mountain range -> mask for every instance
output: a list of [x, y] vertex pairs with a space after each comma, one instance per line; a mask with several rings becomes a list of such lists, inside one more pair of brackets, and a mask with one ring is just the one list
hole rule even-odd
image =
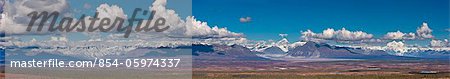
[[[212, 59], [218, 58], [221, 59], [260, 59], [283, 58], [287, 58], [308, 59], [322, 58], [329, 59], [400, 59], [423, 58], [446, 58], [450, 57], [449, 51], [442, 51], [432, 54], [422, 55], [416, 57], [412, 56], [401, 56], [393, 54], [388, 51], [380, 50], [370, 50], [359, 48], [346, 47], [334, 46], [328, 44], [322, 43], [318, 43], [310, 41], [296, 47], [292, 47], [288, 51], [284, 51], [283, 49], [276, 45], [270, 46], [258, 51], [253, 51], [246, 47], [239, 45], [209, 45], [195, 44], [192, 46], [193, 54], [194, 58], [203, 59], [207, 58]], [[430, 50], [428, 53], [435, 52]], [[424, 53], [426, 52], [421, 52]]]

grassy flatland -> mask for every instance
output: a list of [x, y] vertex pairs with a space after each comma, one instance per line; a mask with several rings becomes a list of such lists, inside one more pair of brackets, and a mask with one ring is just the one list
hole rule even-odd
[[254, 72], [250, 72], [244, 71], [240, 72], [232, 71], [223, 71], [219, 72], [215, 71], [194, 71], [193, 74], [193, 79], [450, 79], [450, 73], [432, 74], [375, 74], [346, 74], [348, 73], [338, 74], [318, 73], [314, 74], [314, 73], [301, 74], [297, 74], [294, 72], [286, 72], [274, 71]]

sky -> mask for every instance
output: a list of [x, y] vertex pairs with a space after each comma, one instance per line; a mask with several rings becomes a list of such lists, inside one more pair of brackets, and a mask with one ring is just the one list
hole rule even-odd
[[[422, 22], [427, 22], [429, 26], [433, 31], [432, 34], [438, 39], [448, 38], [449, 32], [445, 30], [449, 28], [449, 0], [193, 0], [193, 16], [202, 21], [208, 22], [208, 25], [228, 28], [228, 30], [235, 32], [244, 33], [247, 38], [253, 40], [267, 40], [271, 39], [276, 40], [280, 39], [279, 33], [283, 33], [288, 34], [288, 40], [298, 40], [301, 35], [300, 33], [309, 29], [314, 32], [320, 32], [328, 28], [338, 29], [345, 28], [352, 31], [362, 31], [373, 35], [374, 38], [381, 38], [388, 32], [394, 32], [398, 30], [402, 32], [416, 32], [416, 29], [422, 25]], [[250, 21], [241, 22], [239, 18], [244, 18], [245, 21], [247, 17], [251, 17]]]
[[[69, 5], [72, 10], [77, 11], [81, 13], [84, 13], [88, 15], [93, 15], [96, 10], [95, 9], [99, 6], [97, 5], [103, 4], [116, 5], [121, 7], [127, 15], [131, 15], [134, 9], [137, 8], [148, 9], [151, 5], [153, 1], [154, 0], [68, 0]], [[186, 17], [192, 15], [192, 0], [169, 0], [167, 6], [168, 8], [176, 10], [178, 14], [182, 17]]]
[[[124, 18], [130, 18], [133, 13], [134, 9], [139, 8], [144, 10], [148, 10], [154, 1], [155, 0], [125, 0], [127, 1], [121, 0], [70, 0], [50, 1], [52, 0], [46, 1], [41, 1], [27, 0], [19, 1], [12, 0], [8, 1], [9, 5], [5, 8], [11, 8], [11, 10], [4, 13], [10, 13], [9, 16], [6, 16], [4, 26], [8, 27], [1, 29], [7, 29], [4, 31], [12, 31], [11, 35], [18, 37], [24, 41], [30, 41], [31, 39], [44, 40], [49, 40], [53, 36], [58, 35], [53, 33], [40, 35], [38, 34], [26, 34], [22, 33], [25, 29], [20, 27], [24, 27], [28, 22], [27, 20], [21, 21], [24, 19], [11, 18], [11, 16], [28, 17], [24, 14], [30, 13], [27, 11], [41, 11], [39, 10], [54, 12], [52, 11], [57, 11], [63, 14], [67, 13], [71, 15], [76, 19], [80, 18], [82, 14], [89, 16], [94, 16], [95, 13], [100, 6], [101, 5], [107, 5], [106, 9], [110, 9], [110, 12], [106, 12], [106, 15], [122, 15], [119, 13], [123, 12], [126, 17]], [[176, 11], [177, 16], [183, 19], [187, 17], [192, 15], [192, 0], [168, 0], [166, 7], [169, 9]], [[84, 34], [77, 32], [67, 33], [68, 38], [72, 40], [84, 40], [89, 39]], [[138, 18], [146, 18], [149, 16], [142, 16], [138, 15]], [[100, 33], [106, 36], [107, 36], [107, 33]], [[36, 3], [34, 4], [26, 4], [28, 3]], [[23, 1], [25, 3], [19, 3]], [[47, 5], [51, 3], [53, 5]], [[112, 7], [116, 5], [118, 7]], [[24, 24], [22, 25], [16, 25], [18, 24]], [[11, 22], [8, 21], [11, 20]], [[19, 31], [15, 30], [21, 30]]]
[[[168, 0], [165, 9], [161, 9], [162, 14], [157, 16], [172, 17], [169, 21], [175, 21], [182, 20], [185, 24], [180, 23], [181, 31], [173, 32], [173, 34], [183, 33], [183, 35], [204, 38], [215, 38], [238, 37], [243, 35], [250, 40], [280, 40], [279, 34], [288, 34], [288, 39], [292, 41], [301, 40], [299, 38], [308, 34], [314, 34], [309, 36], [313, 38], [352, 41], [358, 41], [363, 39], [382, 38], [389, 34], [394, 38], [401, 34], [400, 39], [409, 39], [406, 34], [409, 33], [415, 33], [418, 28], [422, 26], [422, 22], [428, 22], [428, 28], [421, 29], [424, 36], [427, 36], [430, 27], [431, 28], [433, 37], [431, 38], [440, 40], [449, 38], [449, 0], [436, 0], [432, 1], [422, 0], [367, 0], [365, 1], [355, 0], [277, 0], [184, 0]], [[80, 0], [38, 1], [32, 0], [16, 1], [12, 0], [7, 3], [11, 3], [11, 10], [4, 12], [10, 14], [3, 19], [6, 33], [19, 34], [23, 34], [24, 28], [19, 26], [27, 25], [27, 17], [25, 14], [35, 10], [53, 10], [70, 13], [75, 18], [79, 18], [83, 13], [92, 17], [99, 7], [100, 15], [107, 17], [121, 17], [130, 18], [134, 9], [139, 7], [147, 11], [152, 4], [152, 0], [145, 1], [139, 0]], [[29, 40], [33, 38], [41, 38], [45, 40], [51, 37], [31, 34], [31, 37], [25, 37], [24, 39]], [[83, 36], [81, 33], [70, 33], [68, 39], [77, 39]], [[392, 33], [400, 30], [401, 33]], [[171, 23], [177, 26], [178, 23]], [[26, 4], [31, 2], [36, 4]], [[170, 13], [173, 8], [174, 13]], [[96, 36], [88, 34], [87, 36]], [[21, 29], [21, 32], [16, 31]], [[103, 35], [108, 37], [108, 34]]]
[[[448, 48], [449, 44], [448, 40], [450, 36], [449, 11], [449, 0], [397, 0], [393, 1], [389, 0], [283, 0], [175, 0], [157, 0], [155, 1], [129, 0], [17, 0], [8, 0], [5, 8], [5, 12], [1, 13], [0, 26], [0, 34], [6, 34], [6, 37], [0, 37], [0, 40], [10, 43], [4, 43], [13, 46], [34, 45], [53, 46], [77, 46], [82, 45], [95, 46], [112, 45], [127, 46], [131, 44], [135, 46], [161, 46], [165, 47], [190, 44], [194, 43], [207, 44], [224, 44], [229, 45], [238, 44], [248, 46], [260, 46], [262, 42], [266, 45], [274, 45], [278, 46], [285, 45], [299, 45], [303, 43], [298, 40], [306, 41], [310, 41], [335, 45], [342, 45], [354, 47], [365, 46], [377, 49], [381, 46], [384, 46], [379, 49], [387, 49], [397, 51], [405, 51], [407, 47], [426, 47], [435, 48], [439, 50]], [[107, 18], [116, 19], [117, 17], [126, 19], [132, 17], [134, 8], [141, 8], [144, 10], [154, 10], [156, 18], [165, 18], [166, 24], [172, 28], [161, 32], [134, 32], [130, 38], [123, 37], [123, 32], [112, 31], [107, 33], [98, 31], [90, 32], [68, 32], [34, 31], [36, 26], [31, 31], [25, 31], [30, 20], [28, 14], [34, 11], [48, 11], [52, 12], [57, 11], [67, 17], [77, 18], [76, 20], [80, 21], [83, 19], [78, 19], [83, 14], [93, 17], [95, 12], [99, 12], [98, 17], [102, 19]], [[280, 35], [287, 36], [290, 44], [286, 44], [283, 38], [280, 42]], [[91, 41], [105, 41], [97, 43], [91, 43]], [[146, 18], [147, 16], [139, 16], [136, 18]], [[99, 51], [104, 54], [111, 51]], [[78, 50], [65, 52], [80, 52]], [[98, 27], [98, 20], [94, 27]], [[121, 41], [116, 43], [110, 41]], [[142, 45], [136, 43], [146, 43]], [[51, 22], [47, 21], [45, 25]], [[25, 41], [23, 44], [19, 41]]]

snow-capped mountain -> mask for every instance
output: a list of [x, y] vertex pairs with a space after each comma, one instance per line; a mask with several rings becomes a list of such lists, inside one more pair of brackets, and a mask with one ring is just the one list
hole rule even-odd
[[289, 42], [286, 38], [287, 34], [280, 34], [280, 35], [282, 38], [280, 41], [276, 42], [275, 46], [279, 48], [284, 52], [288, 52], [289, 50]]
[[390, 42], [381, 50], [383, 50], [392, 54], [398, 55], [401, 56], [421, 57], [428, 58], [438, 58], [442, 57], [446, 58], [450, 57], [450, 47], [443, 46], [441, 47], [407, 47], [403, 42], [399, 41], [400, 42], [394, 41]]
[[[2, 48], [11, 51], [19, 49], [30, 49], [26, 52], [30, 55], [45, 53], [70, 56], [75, 57], [92, 58], [97, 57], [102, 58], [100, 57], [120, 56], [144, 48], [159, 48], [163, 47], [168, 48], [175, 48], [184, 47], [188, 49], [192, 49], [192, 55], [216, 57], [224, 56], [234, 58], [246, 58], [244, 57], [256, 58], [260, 57], [264, 58], [271, 57], [284, 57], [307, 58], [359, 58], [390, 57], [408, 57], [431, 58], [444, 58], [450, 56], [450, 47], [411, 47], [400, 41], [395, 41], [387, 43], [386, 46], [358, 46], [350, 45], [346, 46], [340, 45], [332, 45], [324, 43], [308, 42], [295, 42], [289, 45], [289, 41], [284, 36], [282, 39], [276, 42], [261, 42], [254, 44], [241, 44], [234, 42], [224, 42], [221, 40], [184, 40], [180, 39], [166, 40], [156, 40], [152, 41], [140, 40], [104, 40], [100, 39], [83, 41], [71, 41], [63, 37], [55, 37], [50, 40], [44, 41], [31, 40], [27, 42], [17, 41], [12, 41], [2, 42]], [[205, 47], [213, 50], [205, 51], [207, 49], [198, 48], [191, 45], [202, 45], [199, 47]], [[198, 50], [204, 51], [205, 52], [195, 52]], [[13, 56], [15, 52], [9, 52]], [[147, 50], [142, 52], [148, 52]], [[216, 42], [221, 41], [223, 42]]]
[[290, 44], [289, 43], [288, 39], [286, 38], [287, 36], [287, 34], [281, 34], [279, 35], [283, 38], [282, 39], [276, 42], [271, 42], [270, 44], [266, 44], [266, 42], [258, 42], [258, 43], [253, 46], [255, 47], [247, 47], [253, 50], [251, 51], [265, 52], [263, 53], [272, 54], [284, 54], [288, 52], [290, 48], [291, 49], [306, 44], [306, 42], [297, 42]]
[[[450, 57], [450, 47], [443, 46], [439, 47], [409, 47], [404, 43], [400, 41], [395, 41], [389, 42], [384, 46], [370, 46], [340, 45], [331, 45], [323, 43], [309, 42], [297, 42], [290, 44], [280, 44], [278, 43], [286, 41], [286, 39], [279, 40], [275, 45], [259, 46], [261, 47], [265, 47], [267, 48], [257, 50], [266, 54], [259, 56], [270, 57], [287, 57], [308, 58], [352, 58], [375, 57], [379, 56], [382, 57], [409, 57], [430, 58], [443, 58]], [[283, 50], [282, 45], [288, 45], [288, 50]]]

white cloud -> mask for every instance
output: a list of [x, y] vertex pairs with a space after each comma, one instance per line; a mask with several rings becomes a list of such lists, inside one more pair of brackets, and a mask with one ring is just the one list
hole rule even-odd
[[236, 33], [229, 31], [225, 28], [220, 28], [216, 26], [215, 26], [211, 28], [211, 27], [207, 25], [207, 22], [204, 22], [198, 21], [193, 17], [187, 17], [186, 26], [186, 34], [187, 36], [196, 37], [243, 37], [243, 34], [239, 33]]
[[[127, 16], [121, 7], [120, 7], [116, 5], [111, 5], [104, 3], [106, 4], [101, 4], [96, 8], [96, 12], [98, 12], [98, 16], [97, 17], [101, 19], [103, 18], [107, 18], [111, 19], [111, 23], [112, 21], [113, 23], [115, 19], [120, 18], [124, 19], [125, 22], [127, 20]], [[86, 23], [84, 24], [89, 24], [92, 22], [88, 19], [94, 17], [92, 16], [88, 16], [84, 18], [84, 19]], [[94, 25], [95, 25], [94, 28], [98, 27], [97, 25], [101, 24], [100, 23], [98, 20]], [[111, 26], [112, 23], [110, 25], [104, 26], [103, 27], [107, 28], [111, 27]], [[117, 29], [117, 26], [115, 26], [111, 29]], [[112, 32], [116, 31], [117, 30], [112, 30]], [[95, 31], [100, 31], [98, 30], [97, 30]], [[124, 24], [123, 26], [125, 26]]]
[[407, 34], [402, 38], [407, 39], [415, 39], [416, 37], [417, 36], [413, 33], [409, 33]]
[[395, 32], [388, 32], [384, 37], [384, 38], [389, 39], [403, 39], [403, 37], [405, 34], [399, 31]]
[[253, 21], [252, 20], [252, 18], [250, 17], [242, 17], [239, 19], [241, 23], [245, 23]]
[[310, 30], [308, 30], [304, 32], [302, 32], [302, 38], [307, 39], [312, 39], [310, 38], [319, 39], [331, 40], [348, 41], [354, 41], [367, 39], [371, 39], [373, 36], [374, 35], [370, 34], [360, 31], [350, 31], [343, 28], [340, 30], [335, 31], [334, 29], [329, 28], [320, 33], [315, 33]]
[[418, 37], [423, 38], [433, 38], [434, 36], [432, 34], [432, 30], [429, 28], [427, 23], [425, 22], [423, 22], [422, 26], [418, 28], [416, 32]]
[[398, 52], [394, 54], [399, 55], [401, 56], [408, 51], [406, 47], [406, 44], [402, 43], [404, 42], [398, 41], [400, 42], [394, 41], [387, 43], [386, 48], [387, 50], [391, 50], [396, 52]]
[[[32, 12], [34, 11], [43, 12], [41, 11], [54, 12], [54, 11], [58, 12], [64, 16], [70, 16], [70, 13], [68, 13], [68, 4], [66, 0], [17, 0], [15, 1], [6, 1], [5, 4], [3, 17], [1, 20], [1, 24], [0, 30], [8, 34], [22, 34], [27, 33], [25, 30], [31, 18], [28, 18], [27, 14]], [[32, 34], [36, 34], [35, 32]], [[42, 30], [45, 31], [47, 30]]]
[[415, 39], [415, 36], [417, 36], [413, 33], [405, 33], [398, 31], [396, 32], [389, 32], [385, 35], [384, 36], [383, 38], [386, 39], [396, 40], [401, 39]]
[[433, 47], [446, 47], [449, 43], [447, 39], [444, 39], [444, 41], [440, 40], [434, 40], [434, 39], [430, 41], [430, 46]]
[[[3, 22], [2, 18], [4, 18], [5, 14], [4, 16], [3, 11], [5, 2], [2, 0], [0, 0], [0, 24], [1, 26], [2, 24], [2, 20]], [[0, 26], [0, 33], [1, 32], [3, 32], [3, 29], [1, 29], [3, 27]]]
[[97, 12], [99, 12], [98, 17], [99, 18], [106, 18], [115, 19], [117, 17], [124, 19], [127, 19], [127, 15], [124, 13], [123, 9], [116, 5], [109, 5], [105, 3], [106, 4], [100, 4], [96, 9]]
[[[8, 11], [5, 12], [5, 18], [0, 22], [4, 23], [0, 25], [5, 26], [0, 28], [4, 31], [8, 34], [44, 34], [48, 31], [47, 30], [48, 23], [44, 25], [43, 31], [41, 32], [36, 32], [36, 26], [34, 26], [32, 32], [27, 32], [25, 31], [31, 19], [27, 16], [26, 15], [31, 12], [34, 11], [39, 11], [37, 12], [45, 11], [52, 12], [54, 11], [59, 12], [64, 16], [59, 16], [59, 18], [65, 17], [66, 16], [70, 16], [70, 14], [72, 14], [67, 11], [68, 9], [69, 11], [68, 4], [65, 0], [53, 0], [43, 1], [33, 0], [27, 1], [29, 0], [25, 0], [21, 1], [17, 1], [13, 3], [8, 3], [7, 6]], [[117, 17], [125, 19], [127, 19], [127, 16], [119, 6], [115, 5], [101, 4], [96, 9], [98, 13], [99, 13], [98, 18], [109, 18], [113, 20]], [[88, 19], [93, 17], [91, 16], [87, 16], [82, 20], [85, 20], [85, 24], [88, 25], [92, 22]], [[41, 21], [37, 20], [35, 24], [36, 25]], [[74, 22], [79, 21], [76, 19], [74, 19]], [[97, 21], [95, 25], [96, 25], [100, 24]], [[48, 4], [52, 4], [53, 5], [48, 5]], [[104, 26], [106, 27], [111, 26], [107, 25], [109, 26]], [[73, 22], [72, 25], [74, 24]], [[115, 29], [117, 28], [112, 28]]]
[[205, 22], [197, 21], [193, 16], [189, 16], [185, 19], [187, 20], [182, 20], [174, 10], [168, 9], [166, 8], [167, 0], [156, 0], [150, 8], [151, 10], [155, 10], [156, 11], [155, 15], [155, 19], [161, 17], [165, 19], [166, 19], [166, 25], [169, 25], [170, 27], [171, 28], [164, 32], [172, 36], [194, 37], [207, 38], [213, 38], [232, 37], [243, 37], [243, 34], [237, 33], [232, 32], [227, 30], [227, 28], [220, 28], [216, 26], [212, 27], [211, 27]]
[[432, 30], [429, 28], [427, 23], [425, 22], [424, 21], [420, 28], [419, 26], [418, 29], [417, 27], [416, 33], [404, 33], [399, 31], [395, 32], [389, 32], [382, 38], [386, 39], [390, 39], [392, 40], [399, 39], [418, 39], [429, 38], [433, 38], [434, 36], [432, 34]]
[[[164, 18], [166, 22], [166, 25], [170, 26], [170, 28], [162, 33], [170, 36], [183, 37], [192, 37], [211, 38], [234, 37], [243, 37], [243, 34], [233, 32], [229, 31], [225, 28], [220, 28], [216, 26], [212, 27], [208, 26], [206, 22], [197, 21], [193, 16], [186, 17], [186, 20], [181, 19], [175, 11], [170, 9], [166, 9], [167, 0], [156, 0], [149, 8], [149, 10], [154, 10], [155, 12], [154, 18]], [[6, 33], [11, 34], [21, 34], [28, 33], [25, 31], [27, 26], [30, 19], [25, 15], [33, 11], [47, 11], [51, 12], [55, 11], [63, 13], [69, 10], [67, 1], [63, 0], [50, 0], [46, 1], [38, 0], [19, 0], [21, 1], [16, 1], [5, 4], [7, 5], [6, 19], [2, 19], [1, 22], [2, 22], [1, 26], [5, 26], [0, 28], [2, 31], [6, 31]], [[114, 19], [118, 17], [125, 19], [127, 19], [127, 15], [123, 11], [123, 9], [116, 5], [100, 4], [96, 9], [99, 13], [98, 18], [109, 18]], [[89, 18], [93, 16], [88, 16], [84, 18], [86, 24], [90, 24]], [[44, 34], [48, 27], [44, 27]], [[145, 33], [148, 34], [152, 34], [155, 32]], [[89, 5], [85, 4], [85, 9]], [[35, 32], [29, 32], [29, 33], [36, 34]], [[36, 28], [33, 28], [33, 31], [35, 31]], [[151, 20], [155, 22], [155, 19]], [[99, 21], [98, 23], [94, 25], [98, 25]], [[142, 22], [145, 23], [146, 21]]]
[[307, 31], [303, 32], [301, 32], [303, 38], [304, 36], [305, 38], [308, 37], [313, 37], [317, 34], [308, 29]]
[[354, 31], [356, 32], [349, 31], [344, 28], [341, 29], [343, 30], [338, 30], [336, 34], [336, 38], [339, 40], [358, 40], [369, 39], [373, 37], [373, 36], [374, 35], [370, 34], [360, 31]]
[[333, 38], [334, 34], [335, 34], [335, 30], [333, 29], [327, 28], [329, 29], [324, 30], [321, 35], [320, 33], [319, 36], [320, 37], [328, 39]]

